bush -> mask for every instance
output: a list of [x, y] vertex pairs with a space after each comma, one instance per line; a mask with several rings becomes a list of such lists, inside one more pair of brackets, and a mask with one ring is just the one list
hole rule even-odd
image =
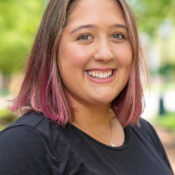
[[0, 110], [0, 130], [3, 130], [1, 129], [13, 122], [17, 119], [17, 116], [9, 110], [7, 109], [2, 109], [4, 110]]
[[175, 131], [175, 112], [166, 112], [168, 113], [163, 114], [165, 115], [157, 116], [155, 121], [158, 125], [173, 131]]

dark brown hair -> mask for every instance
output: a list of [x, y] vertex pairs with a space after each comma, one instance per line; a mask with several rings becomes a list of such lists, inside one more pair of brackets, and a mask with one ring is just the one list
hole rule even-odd
[[[14, 101], [12, 108], [13, 111], [18, 111], [22, 112], [33, 111], [42, 112], [46, 116], [51, 119], [57, 121], [58, 125], [63, 125], [72, 119], [73, 113], [71, 106], [64, 92], [63, 93], [63, 88], [58, 66], [58, 56], [59, 40], [62, 32], [66, 23], [67, 16], [70, 9], [73, 10], [72, 6], [76, 0], [50, 0], [44, 14], [29, 57], [27, 65], [26, 70], [25, 76], [22, 84], [21, 89], [18, 95]], [[142, 111], [142, 93], [143, 95], [140, 79], [140, 66], [139, 47], [138, 36], [135, 21], [130, 9], [125, 1], [126, 0], [116, 0], [122, 10], [126, 23], [128, 29], [129, 37], [132, 49], [133, 56], [133, 60], [132, 65], [130, 76], [127, 84], [120, 94], [112, 102], [111, 106], [117, 117], [123, 126], [135, 123], [137, 121], [138, 121]]]

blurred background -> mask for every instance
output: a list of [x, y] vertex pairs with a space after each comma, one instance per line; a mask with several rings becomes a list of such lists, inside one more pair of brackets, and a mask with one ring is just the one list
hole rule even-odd
[[[144, 86], [145, 105], [145, 109], [142, 117], [150, 121], [155, 127], [166, 149], [173, 168], [175, 171], [175, 101], [175, 24], [175, 0], [127, 0], [134, 12], [137, 22], [140, 40], [143, 52], [143, 57], [147, 60], [150, 76], [150, 82]], [[23, 78], [23, 71], [26, 60], [28, 56], [44, 10], [49, 0], [32, 0], [28, 1], [18, 0], [0, 0], [0, 131], [15, 120], [18, 116], [7, 109], [11, 104], [10, 100], [18, 93], [21, 82]]]

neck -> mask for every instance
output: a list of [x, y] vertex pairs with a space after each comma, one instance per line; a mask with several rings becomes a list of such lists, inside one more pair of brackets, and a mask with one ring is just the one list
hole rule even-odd
[[88, 134], [92, 137], [101, 142], [105, 144], [107, 144], [113, 147], [122, 145], [124, 141], [124, 132], [122, 127], [120, 123], [115, 116], [113, 112], [110, 108], [110, 104], [108, 105], [100, 104], [102, 105], [97, 105], [93, 104], [93, 105], [79, 103], [78, 101], [75, 101], [71, 100], [74, 114], [74, 117], [71, 123]]
[[93, 129], [101, 129], [109, 125], [110, 113], [110, 105], [99, 105], [101, 106], [93, 105], [84, 105], [81, 104], [74, 106], [74, 121], [73, 119], [72, 124], [76, 124], [74, 123], [76, 122], [86, 127]]

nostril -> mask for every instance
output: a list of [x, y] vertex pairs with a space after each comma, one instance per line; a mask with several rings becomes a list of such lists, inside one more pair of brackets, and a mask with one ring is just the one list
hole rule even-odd
[[94, 58], [97, 60], [110, 60], [114, 58], [115, 56], [113, 51], [109, 43], [106, 42], [108, 41], [102, 41], [99, 43], [98, 44], [95, 51]]

